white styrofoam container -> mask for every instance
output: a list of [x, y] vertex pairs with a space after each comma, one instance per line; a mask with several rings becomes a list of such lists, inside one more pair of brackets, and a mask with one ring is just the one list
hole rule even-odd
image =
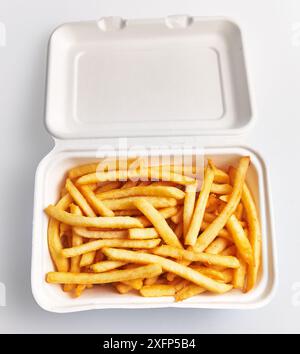
[[116, 151], [106, 142], [117, 141], [113, 137], [128, 137], [148, 146], [138, 148], [137, 152], [141, 155], [149, 153], [148, 147], [153, 143], [157, 144], [157, 136], [163, 136], [157, 147], [158, 153], [173, 156], [179, 152], [175, 147], [164, 147], [165, 142], [179, 141], [181, 148], [190, 141], [189, 136], [205, 136], [241, 134], [249, 128], [253, 121], [252, 109], [240, 30], [236, 24], [223, 18], [193, 18], [186, 16], [172, 16], [164, 19], [154, 20], [126, 20], [116, 17], [64, 25], [58, 28], [52, 35], [49, 46], [46, 118], [46, 126], [56, 142], [55, 148], [41, 161], [36, 174], [34, 207], [32, 262], [32, 289], [35, 299], [42, 308], [55, 312], [68, 312], [106, 308], [182, 307], [248, 309], [265, 305], [271, 299], [276, 283], [276, 265], [270, 195], [266, 168], [262, 158], [256, 153], [244, 147], [210, 147], [200, 138], [193, 147], [195, 152], [214, 159], [220, 167], [236, 163], [240, 156], [249, 154], [252, 163], [247, 177], [247, 181], [258, 205], [262, 227], [263, 249], [261, 272], [257, 286], [254, 290], [246, 294], [235, 291], [222, 295], [203, 294], [176, 304], [172, 298], [144, 298], [134, 294], [118, 295], [106, 286], [96, 287], [87, 291], [78, 299], [72, 298], [58, 286], [46, 283], [45, 274], [53, 269], [47, 243], [47, 229], [48, 219], [43, 210], [47, 205], [56, 201], [66, 171], [74, 165], [97, 160], [98, 155], [115, 156]]

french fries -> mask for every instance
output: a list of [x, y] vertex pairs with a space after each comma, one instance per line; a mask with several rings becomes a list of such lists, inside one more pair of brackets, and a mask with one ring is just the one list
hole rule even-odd
[[70, 170], [59, 194], [61, 198], [56, 205], [49, 205], [45, 210], [49, 217], [48, 232], [48, 241], [49, 251], [55, 268], [45, 276], [48, 283], [63, 284], [63, 289], [76, 297], [80, 296], [95, 284], [110, 284], [120, 294], [132, 293], [130, 296], [156, 297], [173, 296], [175, 301], [181, 301], [203, 293], [223, 294], [231, 290], [245, 292], [249, 291], [255, 287], [258, 277], [261, 261], [261, 232], [258, 213], [253, 198], [245, 181], [247, 171], [250, 161], [249, 157], [242, 157], [236, 169], [230, 166], [227, 171], [216, 167], [212, 160], [208, 160], [204, 173], [203, 183], [199, 195], [197, 189], [202, 171], [190, 164], [187, 169], [177, 163], [168, 164], [159, 162], [153, 166], [148, 164], [145, 158], [116, 160], [106, 159], [75, 167]]
[[115, 282], [126, 281], [135, 279], [146, 278], [152, 277], [161, 274], [162, 270], [161, 266], [157, 264], [149, 264], [149, 265], [133, 268], [135, 269], [116, 270], [108, 272], [100, 273], [81, 273], [59, 272], [49, 272], [47, 275], [47, 283], [64, 284], [66, 283], [71, 284], [102, 284]]

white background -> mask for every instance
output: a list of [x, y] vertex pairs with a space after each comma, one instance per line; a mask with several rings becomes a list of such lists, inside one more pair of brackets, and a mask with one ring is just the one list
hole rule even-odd
[[[0, 22], [6, 26], [6, 46], [0, 46], [0, 143], [1, 151], [0, 178], [0, 281], [6, 285], [7, 307], [0, 307], [0, 332], [120, 332], [196, 333], [235, 332], [300, 332], [300, 297], [295, 289], [300, 289], [300, 253], [299, 216], [300, 190], [299, 184], [300, 166], [299, 162], [300, 142], [300, 1], [234, 0], [69, 0], [0, 0]], [[43, 125], [44, 96], [47, 42], [50, 34], [55, 27], [64, 22], [94, 19], [110, 15], [119, 15], [125, 18], [146, 17], [162, 17], [170, 14], [211, 15], [229, 16], [239, 23], [243, 31], [250, 77], [254, 92], [258, 118], [254, 128], [247, 137], [230, 139], [218, 138], [213, 140], [215, 144], [242, 143], [252, 147], [265, 157], [270, 172], [276, 231], [279, 275], [279, 285], [273, 301], [265, 308], [247, 311], [174, 309], [140, 310], [109, 310], [60, 315], [46, 312], [38, 307], [31, 294], [30, 279], [32, 210], [35, 169], [41, 158], [48, 153], [53, 145], [52, 139], [46, 132]]]

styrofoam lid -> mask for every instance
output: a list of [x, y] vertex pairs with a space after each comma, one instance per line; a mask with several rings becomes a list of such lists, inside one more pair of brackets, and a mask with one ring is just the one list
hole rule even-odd
[[51, 134], [59, 138], [95, 138], [117, 136], [233, 134], [242, 132], [249, 124], [252, 119], [251, 107], [240, 32], [236, 24], [224, 19], [194, 18], [186, 16], [172, 16], [164, 19], [152, 20], [125, 20], [118, 17], [104, 18], [98, 21], [73, 23], [61, 26], [53, 34], [50, 41], [49, 53], [46, 117], [46, 125]]

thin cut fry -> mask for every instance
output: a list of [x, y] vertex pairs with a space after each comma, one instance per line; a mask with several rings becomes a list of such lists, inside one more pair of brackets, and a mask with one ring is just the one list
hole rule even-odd
[[64, 257], [72, 257], [76, 256], [90, 252], [95, 251], [104, 247], [112, 247], [135, 248], [139, 248], [143, 249], [143, 248], [147, 249], [156, 247], [160, 243], [161, 239], [138, 240], [114, 239], [105, 239], [101, 240], [97, 240], [86, 243], [79, 246], [68, 248], [62, 249], [62, 253]]
[[[68, 271], [69, 267], [69, 260], [61, 256], [61, 251], [63, 248], [62, 241], [59, 234], [59, 221], [51, 217], [49, 221], [48, 228], [48, 245], [51, 257], [57, 270], [64, 272]], [[72, 202], [72, 198], [69, 194], [65, 194], [61, 199], [56, 206], [57, 208], [62, 210], [67, 209]]]
[[125, 262], [117, 261], [100, 261], [102, 262], [95, 263], [90, 266], [90, 268], [93, 272], [97, 273], [104, 272], [114, 269], [118, 268], [126, 264]]
[[232, 191], [232, 186], [228, 184], [221, 184], [213, 183], [211, 188], [211, 192], [217, 194], [222, 194], [226, 195], [231, 193]]
[[124, 294], [130, 292], [128, 291], [132, 290], [132, 287], [131, 286], [123, 283], [115, 283], [114, 285], [117, 290], [120, 294]]
[[85, 238], [94, 239], [123, 239], [128, 237], [128, 230], [110, 230], [96, 231], [88, 230], [87, 228], [81, 227], [73, 227], [73, 229], [77, 234], [78, 235]]
[[[177, 213], [178, 209], [178, 207], [170, 207], [166, 208], [163, 208], [158, 210], [161, 216], [165, 219], [167, 219], [171, 217]], [[152, 225], [151, 221], [146, 218], [145, 216], [140, 216], [142, 217], [138, 217], [134, 218], [136, 219], [142, 223], [143, 227], [147, 227], [152, 226]]]
[[226, 225], [233, 238], [235, 244], [238, 250], [240, 255], [244, 260], [249, 265], [253, 264], [253, 254], [252, 250], [251, 245], [244, 231], [244, 230], [239, 221], [233, 213], [228, 220]]
[[191, 223], [191, 222], [194, 211], [196, 195], [197, 185], [197, 183], [193, 183], [195, 184], [187, 185], [185, 191], [185, 195], [183, 211], [183, 234], [185, 238], [187, 234]]
[[88, 185], [85, 185], [81, 187], [81, 191], [84, 196], [86, 199], [90, 204], [95, 211], [101, 216], [105, 216], [109, 217], [114, 216], [114, 212], [109, 208], [100, 200], [98, 199], [92, 190]]
[[230, 268], [238, 268], [240, 264], [236, 257], [228, 256], [216, 255], [205, 253], [200, 253], [186, 250], [166, 245], [163, 245], [153, 250], [153, 253], [160, 256], [180, 259], [182, 258], [188, 261], [193, 262], [201, 262], [212, 265], [222, 266]]
[[161, 274], [162, 270], [161, 266], [157, 264], [148, 265], [139, 267], [132, 269], [118, 270], [114, 270], [109, 272], [99, 273], [79, 273], [57, 272], [48, 272], [46, 279], [48, 283], [56, 283], [85, 284], [100, 284], [116, 282], [124, 281], [141, 278], [146, 278], [155, 276]]
[[139, 199], [135, 201], [135, 205], [151, 222], [160, 236], [167, 244], [172, 245], [176, 247], [182, 248], [182, 246], [178, 239], [176, 235], [173, 231], [159, 212], [146, 200], [142, 198]]
[[218, 254], [225, 250], [229, 245], [231, 241], [227, 241], [229, 240], [222, 237], [217, 237], [205, 250], [206, 253], [214, 254]]
[[175, 287], [171, 285], [157, 284], [159, 285], [149, 285], [143, 286], [140, 290], [140, 294], [145, 297], [153, 297], [170, 296], [174, 296], [176, 291]]
[[48, 215], [60, 221], [73, 226], [93, 227], [104, 228], [113, 228], [120, 229], [124, 228], [143, 227], [143, 226], [137, 218], [129, 217], [89, 217], [74, 215], [66, 212], [62, 210], [58, 207], [51, 205], [49, 205], [45, 210]]
[[246, 263], [243, 259], [242, 257], [238, 257], [240, 262], [240, 267], [234, 270], [233, 275], [233, 279], [232, 283], [234, 288], [239, 289], [243, 291], [245, 287], [245, 283], [246, 277], [247, 267]]
[[95, 262], [96, 252], [97, 251], [91, 251], [81, 255], [82, 256], [80, 262], [80, 267], [87, 267], [94, 263]]
[[203, 232], [199, 237], [194, 247], [196, 250], [201, 251], [205, 250], [214, 239], [215, 239], [219, 232], [225, 225], [229, 218], [234, 212], [240, 200], [247, 171], [249, 165], [250, 159], [249, 157], [241, 157], [238, 168], [236, 172], [233, 186], [233, 190], [231, 194], [228, 202], [222, 211], [218, 216]]
[[205, 172], [203, 184], [198, 198], [193, 216], [190, 225], [189, 229], [185, 238], [185, 244], [188, 245], [194, 246], [197, 240], [198, 235], [200, 230], [204, 214], [207, 202], [213, 181], [214, 177], [214, 172], [212, 168], [208, 165]]
[[178, 212], [173, 216], [171, 218], [172, 222], [175, 222], [173, 223], [178, 224], [182, 222], [183, 220], [183, 208], [180, 208]]
[[142, 229], [138, 228], [131, 228], [133, 229], [129, 229], [129, 233], [128, 238], [131, 239], [153, 239], [159, 237], [159, 236], [155, 228], [146, 228]]
[[192, 269], [187, 267], [165, 258], [155, 255], [140, 252], [126, 251], [128, 250], [109, 248], [104, 248], [103, 252], [108, 258], [112, 259], [145, 264], [149, 263], [153, 263], [158, 264], [162, 266], [163, 270], [174, 273], [185, 279], [186, 279], [198, 285], [203, 287], [208, 290], [217, 293], [223, 293], [228, 291], [232, 289], [231, 285], [219, 283], [211, 278], [207, 277]]
[[184, 199], [185, 193], [179, 189], [174, 187], [158, 186], [137, 186], [132, 188], [120, 189], [113, 190], [103, 193], [97, 194], [97, 198], [101, 199], [101, 200], [122, 198], [136, 196], [143, 196], [162, 197], [180, 199]]
[[122, 182], [118, 181], [111, 181], [113, 182], [107, 181], [109, 182], [102, 182], [102, 184], [95, 190], [95, 194], [99, 194], [112, 190], [119, 188], [122, 186]]
[[74, 200], [80, 207], [84, 214], [90, 217], [95, 217], [96, 215], [95, 213], [84, 197], [76, 187], [71, 181], [70, 179], [67, 179], [66, 184], [66, 188]]
[[206, 291], [205, 289], [197, 285], [193, 284], [190, 284], [184, 287], [179, 291], [175, 294], [175, 301], [177, 302], [182, 301], [193, 296], [198, 295]]
[[128, 198], [102, 200], [102, 202], [105, 206], [111, 210], [124, 210], [136, 209], [135, 205], [135, 201], [136, 201], [142, 198], [148, 201], [154, 207], [160, 209], [158, 208], [163, 208], [175, 206], [177, 205], [177, 200], [173, 198], [157, 197], [126, 197]]
[[151, 168], [147, 169], [143, 169], [139, 171], [133, 170], [124, 170], [104, 172], [98, 172], [85, 175], [79, 178], [77, 181], [78, 184], [88, 184], [100, 182], [122, 180], [120, 181], [142, 179], [157, 180], [161, 179], [165, 181], [171, 181], [176, 183], [185, 185], [194, 183], [196, 181], [192, 178], [187, 176], [180, 175], [166, 170], [161, 171], [156, 168]]

